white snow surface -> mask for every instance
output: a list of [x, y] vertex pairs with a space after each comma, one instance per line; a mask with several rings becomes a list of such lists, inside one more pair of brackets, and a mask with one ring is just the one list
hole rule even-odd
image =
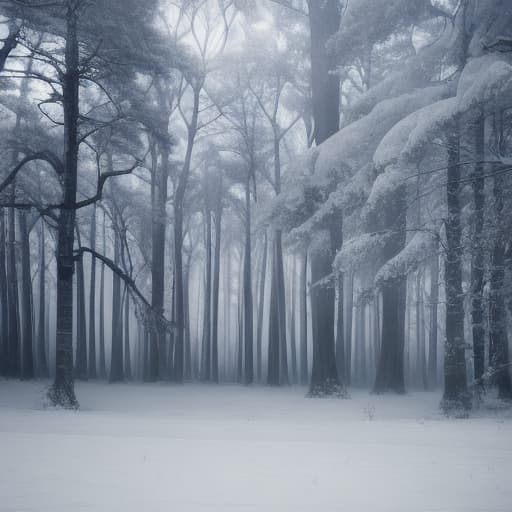
[[64, 512], [83, 511], [134, 512], [260, 511], [271, 512], [311, 511], [432, 512], [509, 512], [512, 508], [512, 418], [510, 411], [486, 412], [465, 420], [447, 419], [438, 413], [439, 393], [411, 393], [404, 396], [374, 396], [362, 391], [352, 391], [350, 400], [305, 398], [305, 387], [282, 388], [192, 385], [188, 386], [84, 383], [76, 385], [82, 409], [78, 412], [42, 408], [43, 383], [0, 382], [0, 511], [5, 512]]

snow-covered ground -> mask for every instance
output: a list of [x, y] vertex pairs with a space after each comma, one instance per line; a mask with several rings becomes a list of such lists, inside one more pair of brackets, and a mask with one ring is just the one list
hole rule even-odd
[[0, 511], [72, 512], [76, 511], [135, 512], [259, 511], [266, 512], [312, 511], [377, 512], [510, 512], [512, 508], [512, 414], [508, 411], [480, 413], [469, 420], [447, 420], [438, 414], [439, 395], [434, 393], [411, 393], [405, 396], [373, 396], [363, 392], [352, 391], [350, 400], [306, 399], [304, 388], [271, 389], [230, 386], [114, 385], [87, 383], [76, 385], [81, 407], [80, 412], [43, 410], [41, 396], [44, 384], [0, 381]]

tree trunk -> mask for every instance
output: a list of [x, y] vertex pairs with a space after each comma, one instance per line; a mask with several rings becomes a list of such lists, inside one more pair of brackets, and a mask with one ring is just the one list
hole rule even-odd
[[222, 178], [218, 177], [220, 182], [216, 185], [220, 188], [217, 192], [216, 203], [214, 213], [215, 244], [214, 253], [214, 258], [212, 300], [212, 319], [211, 342], [211, 378], [214, 383], [219, 381], [218, 341], [219, 301], [220, 260], [221, 256], [221, 240], [222, 218]]
[[206, 254], [205, 269], [205, 277], [204, 314], [202, 351], [202, 380], [210, 380], [211, 376], [211, 309], [212, 287], [212, 233], [211, 212], [207, 206], [205, 213], [205, 228], [206, 232], [205, 249]]
[[86, 326], [85, 303], [85, 291], [84, 280], [83, 259], [81, 258], [76, 261], [76, 295], [77, 299], [76, 328], [76, 344], [75, 367], [75, 377], [80, 380], [87, 380], [88, 375], [87, 366], [87, 339]]
[[21, 313], [22, 325], [22, 370], [21, 375], [23, 379], [34, 379], [33, 339], [33, 315], [32, 292], [31, 267], [30, 262], [30, 247], [29, 234], [27, 225], [26, 212], [20, 210], [18, 216], [19, 220], [21, 253], [22, 289], [22, 309]]
[[472, 248], [471, 279], [472, 322], [474, 375], [475, 380], [480, 379], [484, 373], [485, 359], [484, 303], [483, 299], [484, 285], [484, 247], [483, 238], [485, 195], [484, 166], [481, 162], [484, 158], [484, 119], [482, 115], [476, 124], [475, 129], [475, 160], [474, 175], [472, 181], [474, 208], [474, 228]]
[[1, 349], [0, 356], [0, 375], [5, 376], [8, 374], [9, 362], [9, 328], [8, 323], [9, 319], [8, 314], [8, 289], [6, 269], [6, 248], [5, 225], [5, 210], [0, 207], [0, 318], [1, 322], [0, 329], [0, 345]]
[[346, 364], [345, 369], [345, 383], [348, 387], [351, 383], [352, 373], [352, 337], [353, 315], [353, 297], [354, 293], [353, 289], [354, 281], [354, 277], [352, 273], [349, 273], [346, 294], [346, 323], [345, 336], [346, 356], [345, 360]]
[[[105, 265], [102, 261], [101, 265], [100, 276], [100, 287], [99, 310], [99, 375], [100, 379], [106, 379], [105, 341], [105, 309], [104, 305], [105, 297]], [[102, 237], [103, 241], [102, 247], [105, 255], [106, 253], [106, 233], [105, 212], [103, 215]]]
[[304, 252], [301, 259], [299, 290], [299, 294], [300, 328], [300, 380], [301, 384], [307, 384], [308, 380], [308, 366], [307, 343], [307, 331], [308, 327], [307, 314], [307, 263], [308, 259], [306, 250]]
[[[164, 315], [165, 256], [165, 243], [167, 219], [166, 214], [169, 151], [168, 143], [164, 141], [159, 145], [161, 161], [159, 166], [157, 161], [156, 146], [152, 150], [152, 159], [153, 163], [152, 174], [152, 264], [151, 268], [152, 290], [152, 307], [158, 315]], [[150, 348], [149, 380], [154, 381], [160, 378], [164, 378], [166, 374], [166, 367], [165, 347], [166, 335], [157, 325], [151, 331]]]
[[66, 41], [65, 58], [66, 70], [63, 76], [64, 143], [64, 173], [62, 178], [64, 207], [60, 211], [58, 222], [57, 249], [57, 325], [56, 348], [56, 373], [54, 383], [49, 392], [49, 398], [55, 404], [67, 408], [78, 408], [78, 402], [74, 393], [72, 332], [73, 324], [73, 303], [74, 231], [75, 227], [78, 157], [79, 79], [80, 75], [79, 64], [79, 50], [77, 34], [78, 6], [76, 0], [68, 0], [66, 18]]
[[[89, 336], [88, 371], [89, 378], [93, 379], [97, 379], [96, 358], [96, 275], [96, 259], [93, 255], [91, 259], [90, 290], [89, 301]], [[94, 251], [96, 248], [96, 205], [94, 205], [91, 218], [90, 231], [90, 246]]]
[[[8, 376], [13, 377], [19, 377], [21, 372], [20, 351], [20, 330], [19, 307], [18, 282], [16, 260], [16, 241], [15, 212], [13, 208], [8, 209], [8, 234], [7, 257], [7, 276], [8, 298], [8, 331], [9, 329], [8, 340], [9, 348], [8, 353], [9, 357], [8, 366]], [[14, 194], [14, 184], [13, 186], [13, 196]]]
[[127, 285], [125, 288], [124, 321], [124, 361], [125, 377], [128, 381], [132, 379], [131, 350], [130, 349], [130, 322], [129, 293]]
[[298, 382], [297, 354], [296, 341], [296, 258], [294, 254], [292, 258], [291, 274], [290, 297], [290, 340], [291, 362], [291, 377], [294, 384]]
[[245, 204], [246, 208], [245, 229], [245, 240], [244, 255], [243, 278], [244, 310], [244, 381], [246, 385], [252, 384], [254, 377], [253, 348], [253, 307], [252, 284], [252, 272], [251, 263], [252, 259], [251, 234], [251, 214], [250, 191], [250, 181], [251, 173], [248, 173], [245, 190]]
[[309, 396], [343, 395], [343, 388], [339, 381], [336, 363], [334, 332], [334, 286], [330, 283], [322, 282], [326, 275], [325, 271], [327, 267], [332, 268], [332, 253], [329, 247], [321, 247], [311, 254], [311, 272], [312, 288], [311, 292], [313, 320], [313, 364]]
[[462, 240], [460, 192], [459, 139], [459, 129], [457, 125], [455, 134], [449, 134], [448, 150], [447, 187], [446, 185], [448, 215], [445, 222], [446, 238], [445, 269], [446, 316], [446, 334], [444, 372], [445, 376], [444, 393], [441, 405], [445, 413], [465, 413], [471, 406], [470, 396], [467, 389], [464, 330], [464, 311], [462, 285]]
[[[121, 281], [118, 274], [113, 273], [112, 282], [112, 326], [111, 349], [111, 363], [109, 381], [113, 382], [124, 381], [124, 376], [123, 339], [123, 334], [121, 292]], [[116, 215], [114, 212], [113, 217], [114, 239], [114, 264], [119, 267], [120, 257], [120, 242]]]
[[280, 360], [281, 356], [280, 349], [280, 338], [278, 301], [277, 264], [277, 259], [275, 254], [277, 249], [276, 242], [274, 239], [272, 242], [273, 247], [271, 269], [271, 282], [270, 295], [268, 349], [268, 358], [267, 383], [273, 386], [277, 386], [281, 384], [280, 373]]
[[263, 363], [262, 359], [263, 355], [262, 350], [263, 328], [263, 320], [265, 297], [266, 271], [267, 264], [268, 242], [267, 232], [265, 231], [260, 277], [257, 320], [257, 353], [256, 357], [257, 379], [260, 383], [263, 377], [262, 372]]
[[496, 231], [492, 253], [490, 285], [489, 310], [491, 367], [496, 373], [494, 380], [498, 387], [499, 398], [506, 399], [512, 399], [512, 389], [509, 366], [510, 362], [507, 332], [507, 319], [504, 294], [506, 234], [505, 220], [503, 215], [504, 203], [503, 192], [505, 188], [504, 175], [498, 173], [503, 167], [496, 166], [493, 181], [493, 193]]
[[423, 299], [422, 276], [422, 270], [418, 269], [416, 277], [416, 325], [417, 359], [417, 375], [421, 380], [421, 384], [424, 390], [428, 390], [428, 380], [425, 349], [425, 332]]
[[[406, 278], [399, 277], [383, 283], [382, 290], [383, 309], [382, 322], [382, 339], [376, 378], [373, 389], [373, 393], [382, 393], [388, 391], [393, 391], [399, 393], [405, 393], [404, 372], [404, 353], [406, 294]], [[393, 231], [384, 249], [384, 258], [387, 262], [403, 249], [405, 242], [405, 186], [401, 186], [396, 192], [384, 214], [384, 228]]]
[[436, 243], [435, 252], [430, 265], [430, 304], [429, 327], [429, 346], [428, 350], [429, 354], [428, 358], [429, 378], [429, 389], [435, 389], [437, 382], [437, 354], [438, 332], [438, 313], [439, 291], [439, 256], [438, 252], [439, 248], [439, 243], [437, 240]]

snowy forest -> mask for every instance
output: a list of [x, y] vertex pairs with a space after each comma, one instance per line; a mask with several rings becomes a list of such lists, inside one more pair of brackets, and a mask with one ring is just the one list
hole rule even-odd
[[[364, 495], [365, 470], [356, 468], [354, 489], [339, 498], [335, 485], [304, 498], [307, 510], [393, 510], [439, 510], [505, 512], [512, 503], [507, 477], [512, 466], [512, 391], [510, 350], [512, 339], [512, 2], [503, 0], [0, 0], [0, 446], [10, 462], [0, 472], [0, 510], [165, 510], [234, 509], [298, 510], [291, 487], [309, 485], [295, 474], [308, 458], [275, 474], [266, 466], [247, 468], [236, 458], [241, 475], [209, 462], [209, 471], [240, 478], [233, 502], [210, 489], [194, 503], [194, 485], [175, 468], [171, 494], [178, 500], [148, 502], [142, 497], [92, 505], [69, 483], [67, 502], [25, 491], [17, 449], [25, 442], [18, 431], [96, 431], [93, 413], [114, 414], [126, 415], [125, 424], [156, 417], [164, 407], [168, 423], [183, 418], [174, 435], [205, 436], [207, 422], [232, 451], [229, 440], [263, 435], [266, 427], [279, 429], [276, 440], [325, 436], [335, 447], [316, 462], [320, 487], [343, 459], [331, 422], [352, 424], [344, 439], [355, 458], [354, 444], [387, 435], [378, 422], [433, 420], [432, 442], [451, 476], [439, 475], [446, 488], [438, 503], [426, 490], [424, 478], [410, 476], [412, 461], [395, 460], [399, 473], [419, 489], [398, 499], [390, 491], [399, 484], [387, 474], [374, 497]], [[263, 485], [268, 471], [286, 487], [256, 503], [248, 501], [244, 470]], [[404, 429], [393, 438], [397, 446], [403, 436], [412, 458], [422, 434]], [[464, 480], [449, 452], [469, 471], [490, 471], [477, 483]], [[158, 462], [151, 485], [166, 488], [165, 462]], [[31, 477], [42, 494], [45, 468], [32, 469]], [[51, 442], [41, 440], [25, 449], [34, 457]], [[198, 456], [185, 470], [192, 480], [203, 460]], [[279, 449], [268, 446], [263, 450], [277, 465]], [[486, 437], [485, 453], [466, 452]], [[251, 413], [263, 429], [241, 425]], [[315, 417], [309, 432], [292, 433]], [[65, 471], [51, 481], [65, 487]], [[69, 444], [57, 455], [64, 467]], [[156, 426], [147, 426], [150, 438], [160, 435]], [[167, 456], [187, 457], [175, 447]]]

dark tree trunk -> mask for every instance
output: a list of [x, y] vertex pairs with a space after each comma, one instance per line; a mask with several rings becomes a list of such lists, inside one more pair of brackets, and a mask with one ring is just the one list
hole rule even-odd
[[[382, 393], [388, 391], [393, 391], [399, 393], [405, 393], [404, 372], [404, 353], [406, 294], [406, 278], [399, 277], [384, 283], [382, 290], [383, 307], [382, 324], [382, 339], [375, 383], [373, 389], [373, 393]], [[383, 215], [384, 227], [393, 233], [388, 240], [384, 250], [384, 258], [387, 262], [403, 249], [405, 242], [405, 187], [401, 186], [390, 200], [390, 204]]]
[[263, 363], [262, 358], [263, 319], [265, 296], [266, 270], [267, 264], [268, 242], [267, 234], [265, 231], [264, 236], [264, 241], [260, 277], [258, 305], [257, 332], [257, 342], [256, 357], [257, 379], [260, 383], [263, 377], [262, 372], [262, 367]]
[[462, 240], [460, 192], [459, 137], [459, 129], [457, 125], [455, 134], [449, 134], [448, 147], [448, 157], [447, 184], [446, 188], [448, 213], [445, 223], [446, 237], [445, 270], [446, 316], [446, 334], [444, 372], [445, 376], [444, 393], [441, 406], [445, 412], [458, 414], [468, 410], [471, 406], [470, 396], [467, 389], [465, 351], [464, 326], [464, 314], [462, 284]]
[[277, 249], [276, 241], [274, 239], [272, 243], [273, 247], [272, 259], [271, 278], [269, 318], [268, 353], [268, 359], [267, 382], [269, 385], [276, 386], [280, 385], [281, 381], [280, 376], [280, 360], [281, 356], [280, 349], [280, 339], [278, 297], [277, 258], [275, 254]]
[[[20, 330], [19, 307], [18, 284], [16, 260], [16, 242], [15, 211], [11, 207], [8, 211], [8, 234], [7, 257], [7, 277], [8, 299], [8, 331], [9, 329], [8, 340], [9, 348], [8, 353], [9, 357], [8, 364], [8, 375], [12, 377], [19, 377], [21, 373], [20, 350]], [[14, 194], [14, 184], [13, 186], [13, 196]]]
[[193, 149], [198, 123], [200, 87], [193, 87], [193, 104], [191, 120], [188, 130], [187, 137], [187, 147], [184, 164], [178, 179], [178, 184], [175, 191], [174, 198], [174, 266], [176, 274], [176, 327], [175, 350], [173, 378], [178, 382], [183, 382], [184, 370], [184, 347], [185, 325], [183, 266], [183, 258], [182, 254], [183, 242], [184, 202], [190, 171]]
[[290, 298], [290, 341], [291, 363], [291, 373], [292, 383], [298, 383], [297, 351], [296, 342], [296, 259], [293, 255], [291, 273]]
[[212, 286], [212, 233], [211, 212], [207, 206], [205, 213], [205, 228], [206, 232], [205, 249], [206, 254], [204, 307], [203, 335], [202, 346], [202, 380], [210, 380], [211, 376], [211, 308]]
[[[166, 214], [169, 150], [168, 143], [164, 140], [161, 144], [160, 153], [161, 161], [159, 166], [157, 162], [156, 148], [153, 149], [152, 196], [152, 264], [151, 268], [152, 288], [152, 306], [155, 312], [160, 315], [164, 315], [165, 255], [165, 243], [167, 219]], [[165, 333], [156, 325], [151, 332], [150, 351], [149, 380], [154, 381], [160, 378], [164, 378], [167, 373], [166, 368], [165, 344], [166, 338]]]
[[39, 243], [39, 303], [38, 318], [37, 341], [37, 375], [41, 378], [49, 378], [48, 362], [46, 348], [46, 265], [45, 242], [45, 236], [44, 221], [42, 218], [40, 222]]
[[312, 287], [311, 292], [313, 320], [313, 364], [309, 396], [339, 395], [343, 394], [343, 388], [340, 384], [336, 364], [334, 333], [334, 288], [332, 284], [321, 281], [326, 277], [325, 271], [326, 267], [332, 268], [333, 255], [330, 247], [324, 247], [316, 250], [311, 256], [311, 273]]
[[337, 307], [336, 350], [336, 358], [338, 373], [341, 384], [345, 384], [345, 372], [346, 364], [345, 357], [346, 353], [344, 337], [345, 332], [344, 331], [345, 327], [344, 322], [344, 279], [343, 274], [339, 274], [337, 280]]
[[[92, 256], [91, 261], [90, 288], [89, 303], [89, 343], [88, 347], [89, 351], [88, 356], [88, 377], [92, 379], [97, 379], [96, 356], [96, 258]], [[96, 248], [96, 205], [94, 205], [91, 218], [90, 231], [90, 246], [94, 251]]]
[[[183, 279], [184, 285], [184, 316], [185, 322], [184, 345], [184, 354], [185, 360], [184, 365], [184, 379], [190, 380], [194, 377], [192, 367], [191, 333], [190, 330], [190, 305], [189, 294], [190, 278], [191, 258], [191, 254], [190, 252], [188, 259]], [[175, 305], [175, 285], [174, 283], [173, 296]], [[174, 305], [173, 312], [176, 310]], [[174, 333], [172, 335], [174, 338]], [[174, 321], [175, 317], [173, 317]]]
[[1, 322], [0, 329], [0, 375], [6, 376], [8, 374], [9, 352], [9, 328], [8, 323], [9, 319], [8, 314], [8, 290], [6, 268], [6, 248], [5, 225], [5, 210], [0, 207], [0, 318]]
[[[337, 66], [335, 55], [327, 50], [328, 39], [338, 31], [340, 23], [340, 3], [336, 0], [328, 0], [324, 2], [308, 0], [311, 41], [311, 64], [313, 115], [315, 122], [314, 140], [319, 145], [339, 130], [340, 84], [338, 77], [332, 72]], [[335, 299], [334, 288], [317, 288], [311, 294], [313, 322], [313, 371], [310, 391], [312, 395], [332, 392], [339, 393], [340, 384], [337, 373], [332, 371], [332, 365], [323, 359], [332, 355], [335, 370], [336, 369], [334, 321]], [[312, 282], [319, 281], [331, 274], [333, 254], [322, 254], [322, 251], [312, 251], [311, 258]], [[318, 361], [315, 366], [315, 355]]]
[[[123, 335], [122, 312], [121, 281], [118, 273], [113, 273], [112, 296], [112, 326], [111, 349], [111, 364], [109, 380], [111, 382], [124, 381]], [[114, 264], [119, 267], [120, 257], [120, 242], [116, 214], [114, 214], [113, 222], [114, 226]]]
[[57, 249], [57, 325], [56, 348], [56, 373], [54, 383], [49, 392], [50, 400], [55, 404], [67, 408], [75, 408], [79, 406], [74, 393], [72, 332], [73, 324], [73, 303], [74, 231], [75, 227], [78, 155], [79, 81], [79, 50], [77, 34], [78, 6], [76, 1], [69, 0], [67, 4], [66, 23], [66, 41], [65, 58], [66, 70], [63, 76], [64, 143], [64, 173], [62, 178], [64, 207], [60, 211], [58, 222]]
[[436, 387], [437, 381], [437, 355], [438, 333], [438, 313], [439, 291], [439, 255], [438, 253], [439, 243], [437, 240], [435, 250], [430, 267], [430, 305], [429, 328], [429, 349], [428, 365], [429, 371], [429, 386], [432, 390]]
[[507, 319], [504, 294], [506, 233], [505, 220], [503, 215], [504, 201], [503, 193], [505, 185], [502, 173], [498, 174], [502, 167], [496, 166], [493, 182], [493, 193], [496, 231], [492, 253], [491, 264], [489, 307], [490, 341], [491, 368], [496, 372], [494, 380], [498, 387], [499, 398], [506, 399], [512, 399], [512, 389], [509, 366], [510, 362], [507, 331]]
[[348, 387], [351, 383], [352, 363], [352, 334], [353, 312], [353, 274], [349, 274], [346, 293], [346, 317], [345, 340], [345, 349], [346, 354], [345, 363], [345, 383]]
[[485, 189], [483, 160], [484, 156], [484, 120], [482, 116], [475, 125], [475, 159], [478, 163], [474, 166], [474, 174], [472, 182], [474, 206], [474, 228], [472, 250], [471, 275], [472, 325], [474, 364], [474, 380], [479, 380], [484, 373], [485, 347], [484, 306], [483, 294], [484, 290], [484, 245], [483, 240], [484, 218]]
[[308, 384], [308, 365], [307, 342], [308, 319], [307, 316], [307, 253], [308, 252], [304, 251], [301, 260], [299, 290], [299, 294], [300, 328], [300, 384]]
[[21, 313], [22, 325], [22, 371], [21, 375], [23, 379], [34, 379], [33, 339], [33, 315], [32, 292], [32, 286], [30, 262], [30, 250], [29, 233], [27, 225], [26, 212], [20, 211], [18, 216], [19, 220], [21, 252], [22, 290], [22, 309]]
[[219, 291], [220, 269], [221, 247], [222, 211], [222, 179], [220, 176], [218, 186], [214, 216], [215, 242], [212, 293], [212, 313], [211, 344], [211, 379], [214, 383], [219, 381], [218, 341], [219, 305]]
[[[100, 379], [106, 379], [105, 341], [105, 309], [104, 305], [105, 297], [105, 265], [102, 261], [100, 272], [100, 286], [99, 309], [99, 375]], [[103, 216], [102, 236], [103, 242], [102, 246], [105, 255], [106, 253], [106, 231], [105, 214]]]
[[80, 380], [87, 380], [88, 375], [87, 366], [87, 346], [86, 342], [87, 338], [86, 327], [85, 304], [85, 291], [84, 280], [83, 261], [81, 257], [76, 263], [76, 292], [77, 302], [76, 325], [76, 344], [75, 367], [75, 377]]
[[124, 363], [125, 377], [128, 381], [132, 379], [131, 350], [130, 349], [130, 320], [129, 293], [127, 285], [125, 291], [124, 316]]
[[246, 209], [245, 228], [245, 240], [244, 255], [243, 278], [244, 312], [244, 370], [244, 381], [246, 385], [251, 384], [254, 379], [253, 346], [253, 307], [252, 284], [251, 254], [252, 250], [251, 245], [251, 214], [250, 191], [250, 181], [251, 173], [248, 173], [245, 190], [245, 205]]

